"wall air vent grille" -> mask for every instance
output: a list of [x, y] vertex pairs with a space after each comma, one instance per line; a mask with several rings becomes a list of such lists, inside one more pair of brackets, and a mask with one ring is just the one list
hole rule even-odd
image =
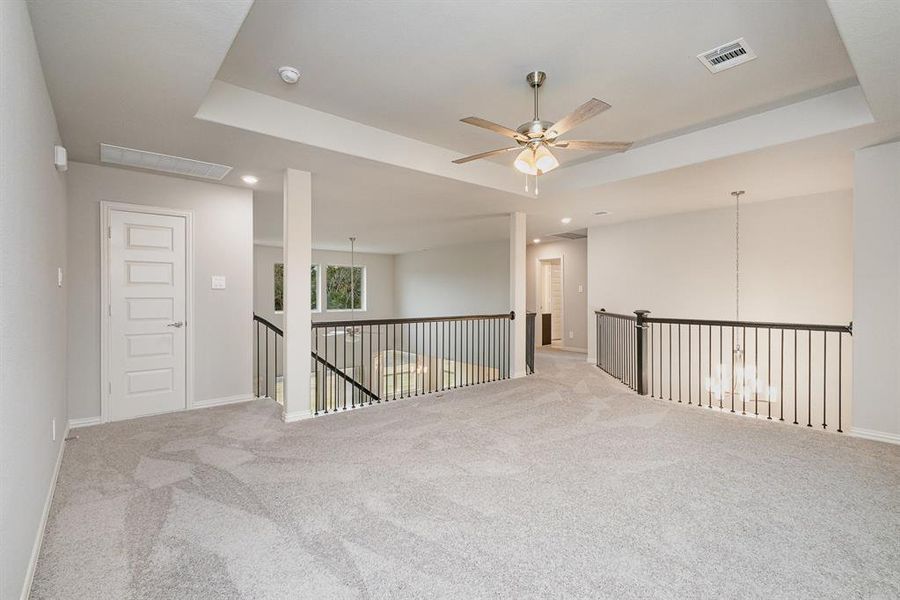
[[162, 154], [100, 143], [100, 162], [151, 170], [219, 181], [233, 169], [229, 166]]
[[697, 57], [707, 68], [711, 73], [716, 73], [747, 62], [756, 58], [756, 54], [746, 43], [743, 38], [734, 41], [697, 55]]
[[550, 237], [553, 237], [574, 240], [587, 238], [587, 233], [586, 229], [573, 231], [554, 234]]

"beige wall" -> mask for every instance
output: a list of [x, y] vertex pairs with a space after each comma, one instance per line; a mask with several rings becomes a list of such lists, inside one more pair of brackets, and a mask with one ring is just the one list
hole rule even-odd
[[[540, 259], [561, 258], [564, 302], [563, 309], [563, 346], [571, 349], [584, 350], [587, 346], [587, 322], [586, 317], [587, 295], [587, 239], [555, 241], [529, 245], [526, 250], [527, 262], [527, 287], [526, 308], [528, 312], [538, 312], [540, 303]], [[540, 344], [540, 335], [536, 333], [536, 343]], [[540, 329], [539, 322], [536, 326], [539, 333]]]
[[[20, 1], [0, 1], [0, 244], [0, 431], [0, 598], [19, 598], [30, 583], [32, 561], [48, 505], [58, 458], [61, 454], [67, 418], [66, 395], [66, 284], [72, 279], [66, 268], [66, 197], [65, 176], [53, 168], [53, 145], [60, 142], [55, 118], [44, 80], [26, 5]], [[64, 269], [64, 287], [57, 287], [57, 268]], [[53, 421], [56, 425], [56, 439], [52, 435]]]
[[[108, 167], [71, 163], [68, 180], [69, 199], [68, 244], [70, 268], [69, 323], [69, 408], [71, 418], [95, 417], [100, 415], [100, 200], [193, 210], [193, 310], [194, 362], [194, 402], [249, 396], [251, 387], [251, 337], [253, 302], [252, 267], [252, 197], [249, 191], [221, 185]], [[224, 275], [228, 284], [226, 290], [211, 290], [211, 275]]]
[[401, 318], [479, 314], [496, 314], [509, 312], [509, 241], [502, 241], [441, 247], [410, 253], [395, 255], [395, 315]]
[[[654, 316], [717, 319], [734, 319], [735, 307], [734, 245], [735, 219], [733, 207], [716, 210], [681, 214], [590, 229], [588, 244], [589, 277], [588, 298], [589, 323], [593, 323], [593, 311], [599, 309], [630, 314], [637, 309], [649, 309]], [[741, 212], [741, 320], [847, 324], [852, 319], [852, 198], [847, 191], [757, 203], [744, 203]], [[593, 357], [594, 327], [588, 326], [589, 351]]]

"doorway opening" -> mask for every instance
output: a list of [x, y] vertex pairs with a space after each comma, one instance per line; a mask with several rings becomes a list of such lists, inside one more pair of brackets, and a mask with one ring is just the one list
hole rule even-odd
[[564, 345], [564, 295], [562, 258], [539, 259], [539, 284], [540, 288], [538, 309], [540, 314], [540, 345], [544, 346], [548, 345], [560, 347]]

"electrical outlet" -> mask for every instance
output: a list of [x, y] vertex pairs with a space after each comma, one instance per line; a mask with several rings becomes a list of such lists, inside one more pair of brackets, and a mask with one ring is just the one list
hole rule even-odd
[[584, 289], [583, 290], [583, 285], [580, 284], [578, 287], [578, 291], [579, 293], [583, 293]]
[[56, 440], [56, 419], [52, 417], [51, 422], [51, 441], [55, 442]]

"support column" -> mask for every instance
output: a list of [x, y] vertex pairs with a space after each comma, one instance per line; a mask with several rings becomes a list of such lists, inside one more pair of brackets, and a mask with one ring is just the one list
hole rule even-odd
[[283, 419], [286, 423], [311, 417], [313, 413], [311, 409], [311, 309], [310, 305], [311, 231], [311, 173], [287, 168], [284, 175], [283, 193], [284, 229], [284, 291], [284, 397]]
[[854, 166], [853, 229], [853, 307], [852, 435], [900, 444], [900, 403], [897, 398], [900, 387], [900, 371], [898, 367], [900, 352], [900, 243], [897, 233], [900, 228], [900, 141], [856, 150]]
[[515, 314], [515, 318], [512, 322], [511, 361], [511, 377], [516, 378], [526, 376], [526, 214], [522, 212], [510, 213], [510, 246], [509, 259], [510, 274], [509, 278], [510, 294], [510, 308]]

